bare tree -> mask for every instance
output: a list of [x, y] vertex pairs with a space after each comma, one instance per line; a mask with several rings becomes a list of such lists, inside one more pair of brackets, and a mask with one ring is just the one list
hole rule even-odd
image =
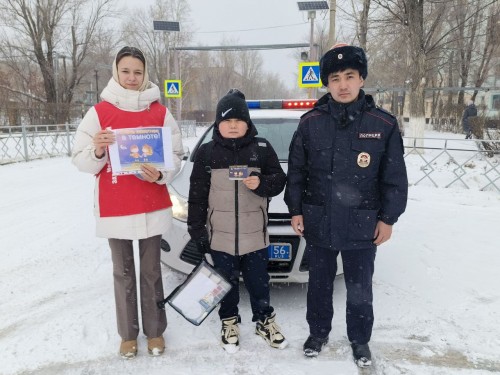
[[[181, 103], [184, 115], [192, 116], [188, 112], [199, 114], [208, 114], [213, 110], [217, 101], [232, 87], [237, 87], [244, 91], [247, 97], [258, 97], [265, 92], [265, 86], [269, 84], [266, 80], [266, 74], [262, 68], [262, 56], [256, 51], [200, 51], [192, 52], [184, 51], [181, 47], [188, 47], [192, 37], [191, 30], [185, 28], [190, 22], [190, 8], [187, 0], [157, 0], [148, 10], [138, 9], [133, 10], [133, 15], [123, 26], [123, 37], [126, 42], [142, 48], [147, 55], [150, 63], [151, 79], [159, 84], [166, 79], [181, 79], [183, 88], [182, 99], [174, 99], [167, 101], [167, 106], [177, 110], [176, 118], [180, 120], [180, 112], [176, 104]], [[152, 32], [153, 20], [180, 21], [181, 32]], [[223, 39], [219, 45], [239, 45], [237, 40]], [[275, 85], [275, 89], [284, 85]]]
[[12, 55], [12, 59], [16, 59], [16, 64], [12, 66], [6, 63], [0, 64], [0, 107], [2, 110], [2, 119], [5, 125], [19, 125], [24, 119], [30, 123], [39, 123], [42, 121], [40, 108], [44, 106], [45, 100], [43, 93], [43, 83], [37, 67], [35, 64]]
[[96, 32], [106, 18], [113, 14], [113, 0], [1, 0], [0, 5], [0, 16], [11, 32], [4, 36], [1, 45], [1, 52], [5, 55], [6, 51], [13, 50], [20, 56], [35, 63], [38, 67], [43, 80], [45, 99], [48, 104], [52, 106], [53, 112], [52, 117], [55, 122], [65, 121], [68, 116], [68, 105], [59, 108], [59, 103], [71, 104], [73, 97], [73, 90], [80, 80], [81, 76], [79, 69], [89, 53], [89, 48]]
[[[476, 43], [476, 34], [478, 30], [478, 21], [480, 17], [480, 12], [476, 11], [479, 7], [479, 3], [469, 4], [464, 0], [458, 0], [457, 3], [458, 7], [454, 18], [451, 25], [455, 25], [456, 43], [459, 62], [459, 67], [460, 87], [466, 87], [469, 79], [469, 73], [471, 66], [471, 61], [475, 43]], [[458, 103], [463, 103], [464, 91], [460, 91], [458, 95]]]
[[266, 84], [261, 84], [259, 93], [255, 96], [250, 96], [247, 98], [254, 99], [260, 99], [258, 98], [271, 99], [293, 98], [295, 97], [291, 90], [284, 85], [283, 81], [278, 73], [265, 73], [262, 81]]
[[[498, 55], [500, 48], [500, 6], [497, 2], [493, 7], [490, 8], [485, 27], [484, 40], [482, 44], [482, 48], [479, 49], [479, 55], [480, 57], [478, 66], [474, 75], [474, 81], [475, 87], [481, 87], [485, 81], [489, 74], [493, 57]], [[477, 94], [476, 90], [471, 98], [474, 99]]]
[[261, 55], [256, 51], [242, 51], [237, 54], [238, 63], [238, 67], [241, 73], [242, 81], [243, 79], [242, 86], [244, 86], [245, 94], [247, 98], [256, 98], [261, 97], [262, 89], [263, 85], [267, 84], [263, 77], [262, 66], [263, 61]]
[[[180, 113], [184, 102], [189, 94], [185, 89], [189, 83], [188, 76], [187, 63], [188, 54], [176, 49], [183, 46], [191, 40], [191, 32], [184, 29], [184, 25], [188, 23], [190, 15], [190, 8], [187, 0], [157, 0], [147, 10], [140, 8], [134, 9], [129, 12], [130, 16], [123, 25], [123, 38], [127, 44], [133, 45], [144, 51], [148, 58], [148, 67], [150, 71], [150, 79], [162, 89], [164, 80], [169, 79], [181, 80], [183, 87], [182, 98], [167, 100], [167, 106], [176, 113], [177, 119], [181, 117]], [[153, 26], [153, 20], [172, 21], [180, 23], [180, 32], [154, 31]]]
[[91, 88], [92, 98], [87, 97], [84, 104], [89, 106], [100, 101], [100, 94], [112, 75], [112, 64], [121, 41], [116, 32], [111, 32], [105, 29], [99, 29], [92, 43], [92, 47], [88, 57], [81, 67], [81, 71], [82, 79], [77, 89], [83, 93], [83, 86], [87, 85]]
[[[191, 71], [192, 80], [190, 85], [186, 89], [189, 93], [189, 103], [187, 107], [194, 111], [201, 111], [201, 113], [209, 113], [214, 110], [215, 110], [213, 100], [217, 97], [216, 88], [218, 86], [219, 68], [214, 66], [212, 57], [209, 52], [198, 51], [192, 55], [192, 60], [193, 64]], [[214, 119], [208, 116], [202, 120], [210, 121]]]
[[220, 68], [215, 71], [215, 84], [214, 89], [216, 97], [216, 100], [220, 99], [231, 87], [238, 87], [243, 90], [241, 86], [242, 81], [241, 76], [237, 71], [237, 52], [231, 51], [220, 51], [214, 53], [211, 63], [213, 67]]
[[[386, 11], [387, 16], [384, 22], [391, 22], [395, 30], [404, 33], [406, 41], [407, 53], [407, 59], [409, 78], [409, 95], [410, 99], [409, 106], [410, 117], [409, 136], [423, 137], [425, 122], [424, 90], [428, 85], [431, 72], [439, 62], [443, 48], [450, 46], [451, 36], [464, 21], [458, 23], [454, 26], [444, 28], [445, 15], [455, 12], [458, 5], [452, 0], [423, 0], [419, 1], [409, 0], [372, 0]], [[480, 7], [476, 9], [476, 13], [494, 4], [495, 0], [480, 1]], [[473, 17], [473, 12], [469, 17]]]
[[360, 47], [364, 49], [366, 52], [367, 48], [368, 23], [369, 9], [370, 11], [371, 0], [363, 0], [363, 7], [360, 13], [359, 20], [358, 34], [358, 38], [360, 43]]
[[[452, 87], [454, 86], [453, 75], [455, 63], [455, 51], [452, 50], [449, 56], [448, 64], [448, 69], [447, 74], [448, 78], [447, 85], [448, 87]], [[446, 107], [444, 108], [443, 115], [447, 117], [451, 114], [452, 110], [453, 100], [453, 93], [450, 89], [448, 92], [446, 103]]]

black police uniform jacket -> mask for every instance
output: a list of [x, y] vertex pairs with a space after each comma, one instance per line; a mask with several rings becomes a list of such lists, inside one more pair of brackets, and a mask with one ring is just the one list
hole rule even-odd
[[408, 183], [404, 157], [404, 147], [396, 118], [387, 112], [376, 107], [372, 97], [361, 90], [357, 101], [349, 104], [336, 103], [329, 93], [316, 102], [315, 108], [303, 115], [291, 143], [285, 197], [291, 215], [303, 215], [304, 225], [304, 236], [307, 243], [337, 251], [376, 248], [373, 243], [375, 229], [378, 219], [390, 225], [394, 224], [405, 210], [407, 201]]

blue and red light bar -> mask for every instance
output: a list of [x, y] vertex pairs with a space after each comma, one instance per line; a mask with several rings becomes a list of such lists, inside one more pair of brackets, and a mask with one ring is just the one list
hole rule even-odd
[[247, 100], [247, 104], [249, 109], [304, 109], [313, 108], [315, 103], [316, 103], [317, 99], [298, 99], [296, 100]]

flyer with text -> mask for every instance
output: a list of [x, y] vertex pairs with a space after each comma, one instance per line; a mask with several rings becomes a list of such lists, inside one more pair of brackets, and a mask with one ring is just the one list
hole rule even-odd
[[109, 152], [112, 171], [112, 175], [135, 174], [141, 171], [141, 164], [152, 164], [156, 169], [165, 171], [174, 169], [172, 154], [171, 129], [163, 127], [140, 127], [138, 128], [131, 128], [114, 130], [116, 141], [113, 145], [109, 146]]

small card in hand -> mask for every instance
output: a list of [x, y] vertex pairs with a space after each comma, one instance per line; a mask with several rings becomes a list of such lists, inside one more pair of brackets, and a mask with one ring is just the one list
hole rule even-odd
[[234, 166], [229, 166], [229, 179], [232, 180], [241, 180], [248, 177], [248, 166], [244, 165], [232, 165]]

